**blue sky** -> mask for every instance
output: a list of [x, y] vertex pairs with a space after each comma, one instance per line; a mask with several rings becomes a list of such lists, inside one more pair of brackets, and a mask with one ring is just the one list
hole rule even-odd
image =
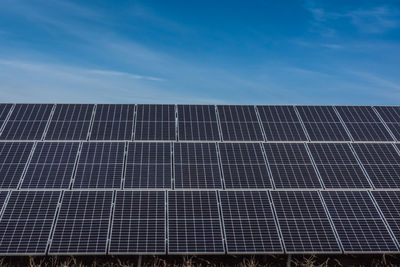
[[0, 102], [159, 103], [254, 104], [354, 104], [388, 105], [400, 103], [400, 1], [217, 1], [100, 1], [71, 1], [1, 0], [0, 5]]

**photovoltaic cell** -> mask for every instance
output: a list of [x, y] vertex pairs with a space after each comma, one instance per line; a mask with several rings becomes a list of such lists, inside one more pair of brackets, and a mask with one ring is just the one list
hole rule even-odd
[[400, 191], [371, 191], [372, 194], [377, 203], [379, 208], [382, 212], [385, 219], [392, 231], [394, 235], [398, 242], [400, 242]]
[[55, 218], [57, 206], [61, 191], [12, 191], [0, 222], [0, 255], [43, 255], [46, 253], [48, 242], [52, 228], [53, 222]]
[[137, 111], [135, 127], [135, 140], [176, 140], [175, 121], [175, 105], [137, 105]]
[[326, 188], [369, 188], [371, 187], [366, 177], [351, 150], [349, 144], [341, 143], [309, 143], [308, 146], [321, 177]]
[[261, 121], [267, 141], [307, 141], [306, 136], [293, 106], [257, 106]]
[[121, 188], [121, 181], [123, 174], [123, 170], [124, 152], [125, 144], [121, 142], [95, 142], [93, 143], [83, 143], [81, 154], [78, 162], [76, 176], [73, 184], [73, 188]]
[[222, 136], [224, 141], [262, 141], [263, 139], [262, 133], [257, 117], [254, 106], [218, 106], [218, 110], [222, 132]]
[[373, 107], [377, 110], [381, 117], [388, 127], [398, 141], [400, 140], [400, 106], [376, 106], [378, 107]]
[[368, 106], [340, 106], [336, 107], [346, 126], [350, 132], [355, 142], [356, 141], [393, 141], [389, 133], [379, 119], [372, 108]]
[[111, 215], [111, 207], [113, 195], [113, 191], [65, 191], [55, 227], [52, 241], [50, 247], [49, 254], [105, 254], [106, 250], [110, 217]]
[[22, 176], [25, 166], [28, 160], [30, 154], [33, 147], [33, 142], [0, 142], [0, 188], [12, 188], [16, 189]]
[[220, 191], [221, 204], [223, 221], [225, 233], [225, 239], [227, 247], [227, 253], [231, 254], [242, 253], [282, 253], [283, 251], [270, 202], [268, 196], [268, 192], [264, 191]]
[[307, 151], [305, 145], [300, 143], [265, 143], [264, 145], [266, 156], [272, 175], [273, 180], [276, 188], [320, 188], [322, 187]]
[[323, 197], [337, 232], [345, 253], [364, 252], [378, 253], [387, 252], [396, 252], [398, 250], [389, 233], [374, 204], [367, 191], [323, 191], [322, 194]]
[[132, 140], [133, 130], [134, 111], [135, 105], [121, 104], [97, 104], [96, 109], [93, 126], [90, 136], [90, 140]]
[[275, 208], [279, 226], [281, 231], [286, 253], [340, 253], [341, 251], [337, 242], [335, 235], [318, 194], [316, 191], [271, 191], [272, 200]]
[[88, 136], [89, 128], [94, 106], [93, 104], [57, 104], [48, 129], [46, 135], [45, 140], [86, 140]]
[[53, 105], [49, 104], [16, 104], [15, 107], [0, 136], [0, 139], [5, 140], [40, 140], [42, 137], [48, 120], [50, 116]]
[[171, 188], [172, 167], [171, 150], [171, 143], [143, 143], [133, 142], [128, 144], [128, 152], [127, 157], [125, 179], [124, 188]]
[[165, 214], [166, 200], [165, 191], [117, 191], [113, 220], [109, 253], [114, 254], [166, 254], [166, 231]]
[[0, 104], [0, 132], [1, 130], [3, 125], [12, 107], [12, 104]]
[[203, 140], [216, 141], [220, 139], [216, 114], [215, 106], [211, 105], [178, 105], [178, 120], [179, 140], [194, 141]]
[[296, 106], [303, 121], [311, 141], [350, 141], [350, 137], [347, 135], [346, 131], [335, 112], [334, 108], [331, 106]]
[[43, 143], [38, 143], [36, 147], [31, 160], [29, 164], [21, 186], [23, 188], [39, 188], [43, 189], [56, 188], [63, 188], [65, 189], [69, 187], [72, 177], [76, 158], [78, 151], [79, 143], [73, 142], [47, 142]]
[[204, 188], [222, 188], [221, 178], [218, 161], [217, 148], [215, 143], [174, 143], [174, 158], [175, 188], [191, 188], [195, 189]]
[[227, 189], [256, 188], [272, 188], [270, 178], [267, 169], [266, 163], [262, 153], [261, 145], [257, 143], [220, 143], [219, 146], [221, 157], [222, 167], [225, 186]]
[[358, 143], [360, 144], [352, 144], [362, 164], [374, 186], [377, 188], [400, 188], [400, 157], [393, 146], [390, 144], [374, 144], [370, 143], [364, 144]]
[[168, 191], [168, 254], [222, 254], [225, 252], [224, 247], [217, 201], [217, 193], [214, 191]]

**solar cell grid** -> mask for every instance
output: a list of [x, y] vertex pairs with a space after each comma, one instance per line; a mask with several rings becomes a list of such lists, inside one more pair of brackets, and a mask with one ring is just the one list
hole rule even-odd
[[73, 142], [67, 142], [63, 143], [57, 142], [47, 142], [45, 143], [38, 143], [28, 166], [25, 176], [24, 176], [21, 188], [40, 188], [44, 189], [53, 188], [68, 188], [70, 184], [72, 177], [76, 158], [78, 153], [79, 143]]
[[352, 144], [352, 145], [369, 177], [373, 184], [377, 188], [400, 188], [400, 157], [393, 146], [390, 144], [371, 144], [373, 143], [363, 144], [360, 143], [356, 144]]
[[94, 104], [57, 104], [48, 129], [46, 135], [45, 140], [86, 140], [88, 136], [89, 127], [94, 107]]
[[42, 137], [48, 120], [52, 111], [53, 105], [49, 104], [16, 104], [13, 111], [2, 132], [0, 136], [0, 139], [5, 140], [40, 140]]
[[0, 104], [0, 133], [3, 126], [3, 124], [7, 118], [8, 115], [12, 107], [12, 104]]
[[286, 253], [326, 253], [333, 252], [340, 253], [340, 249], [333, 230], [331, 226], [317, 191], [271, 191], [272, 199], [276, 213]]
[[76, 174], [72, 188], [120, 188], [123, 174], [123, 165], [125, 144], [121, 142], [96, 142], [92, 143], [83, 143], [82, 150], [78, 162]]
[[217, 193], [214, 191], [168, 191], [168, 235], [169, 239], [168, 246], [168, 254], [219, 254], [224, 253], [224, 248], [217, 199]]
[[308, 146], [322, 180], [326, 188], [367, 188], [371, 187], [366, 177], [351, 150], [349, 144], [339, 143], [310, 143]]
[[358, 252], [394, 252], [398, 250], [389, 233], [374, 204], [367, 191], [323, 191], [322, 195], [339, 237], [345, 253]]
[[217, 148], [215, 143], [174, 143], [174, 158], [175, 188], [222, 188], [221, 178], [218, 161]]
[[280, 253], [284, 251], [282, 247], [268, 196], [268, 192], [264, 191], [220, 191], [221, 205], [223, 221], [225, 233], [225, 239], [227, 247], [227, 253], [235, 254], [236, 253]]
[[133, 143], [128, 143], [128, 150], [125, 175], [124, 188], [171, 188], [172, 167], [171, 150], [171, 143], [139, 143], [135, 142]]
[[56, 212], [57, 206], [61, 192], [57, 191], [12, 191], [0, 221], [0, 253], [3, 255], [45, 255], [47, 246]]
[[376, 106], [378, 107], [374, 107], [378, 112], [383, 120], [386, 124], [397, 140], [400, 140], [400, 107], [398, 106]]
[[114, 212], [109, 253], [114, 254], [164, 254], [166, 251], [166, 231], [165, 216], [166, 198], [165, 191], [117, 191]]
[[220, 143], [219, 147], [221, 158], [223, 175], [226, 189], [230, 189], [234, 188], [238, 189], [243, 188], [272, 188], [271, 183], [266, 164], [260, 144], [256, 143]]
[[273, 180], [276, 188], [320, 188], [322, 187], [307, 151], [305, 145], [300, 143], [265, 143], [264, 147], [268, 164], [271, 171]]
[[113, 191], [65, 191], [56, 224], [52, 240], [50, 247], [49, 254], [105, 254], [106, 252], [109, 224], [111, 213], [111, 207], [113, 196]]

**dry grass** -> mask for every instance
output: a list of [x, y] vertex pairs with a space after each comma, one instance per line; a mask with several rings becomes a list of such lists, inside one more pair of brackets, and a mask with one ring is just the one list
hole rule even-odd
[[[207, 266], [216, 267], [259, 267], [286, 266], [287, 257], [283, 255], [273, 255], [241, 256], [237, 255], [227, 256], [196, 256], [143, 256], [142, 263], [142, 267], [203, 267]], [[55, 256], [53, 257], [4, 257], [0, 258], [0, 266], [9, 267], [9, 266], [50, 267], [68, 266], [81, 267], [85, 266], [102, 267], [137, 267], [137, 256], [82, 256], [78, 257], [72, 256]], [[345, 266], [400, 266], [400, 255], [302, 255], [293, 255], [291, 266], [306, 267]]]

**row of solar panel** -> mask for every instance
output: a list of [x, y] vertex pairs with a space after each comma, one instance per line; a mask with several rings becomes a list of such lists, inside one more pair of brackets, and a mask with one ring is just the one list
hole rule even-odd
[[0, 142], [0, 188], [7, 189], [80, 189], [167, 188], [215, 189], [314, 188], [400, 188], [400, 144], [380, 143], [218, 143], [107, 142]]
[[117, 254], [176, 254], [271, 253], [374, 253], [399, 252], [400, 230], [400, 191], [217, 191], [52, 191], [1, 191], [0, 196], [1, 206], [6, 203], [3, 207], [0, 222], [0, 254]]
[[258, 106], [171, 105], [75, 104], [0, 104], [0, 140], [143, 140], [230, 141], [385, 141], [395, 141], [400, 140], [400, 107], [339, 106]]

